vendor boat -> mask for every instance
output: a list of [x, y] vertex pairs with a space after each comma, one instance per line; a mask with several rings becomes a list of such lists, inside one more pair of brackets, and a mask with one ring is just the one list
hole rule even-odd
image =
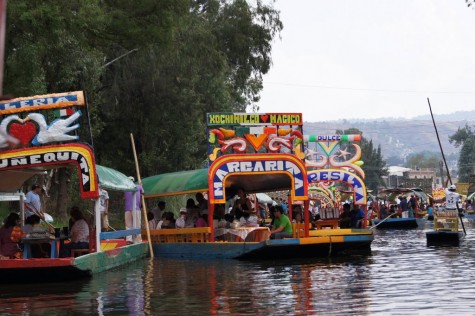
[[449, 245], [458, 246], [460, 242], [464, 239], [466, 235], [465, 228], [461, 219], [458, 213], [458, 211], [454, 210], [448, 211], [438, 211], [434, 218], [434, 225], [433, 230], [426, 233], [427, 243], [428, 246], [437, 245]]
[[[0, 101], [0, 114], [2, 118], [0, 125], [0, 190], [9, 194], [2, 197], [9, 196], [20, 201], [21, 219], [24, 220], [23, 195], [16, 193], [27, 180], [39, 173], [44, 173], [49, 169], [69, 166], [76, 168], [79, 176], [79, 189], [82, 199], [95, 199], [95, 226], [100, 227], [100, 221], [98, 185], [100, 184], [104, 189], [123, 191], [136, 191], [135, 184], [123, 174], [113, 169], [96, 165], [93, 150], [88, 144], [79, 142], [78, 134], [70, 135], [80, 127], [81, 109], [88, 111], [83, 91], [44, 95]], [[25, 281], [30, 282], [42, 281], [55, 282], [90, 276], [122, 265], [146, 256], [149, 251], [146, 243], [139, 241], [141, 230], [139, 224], [135, 229], [110, 232], [102, 232], [97, 229], [90, 230], [89, 249], [82, 249], [81, 255], [76, 257], [58, 258], [58, 247], [64, 238], [46, 235], [42, 241], [50, 244], [52, 250], [49, 258], [32, 258], [28, 250], [28, 243], [33, 241], [28, 238], [22, 239], [25, 246], [23, 259], [0, 259], [0, 282], [4, 283]], [[61, 115], [48, 125], [47, 120], [53, 112], [59, 113], [64, 112], [65, 116]], [[134, 243], [128, 246], [123, 238], [129, 235], [134, 235]], [[26, 118], [19, 118], [22, 113]], [[90, 135], [88, 132], [80, 135]]]
[[[213, 223], [214, 215], [217, 205], [226, 203], [229, 198], [233, 197], [239, 188], [250, 194], [289, 190], [289, 206], [298, 201], [304, 202], [304, 209], [308, 210], [308, 181], [316, 181], [321, 174], [316, 172], [311, 178], [307, 171], [302, 153], [302, 128], [303, 122], [301, 113], [268, 113], [264, 114], [234, 113], [209, 113], [207, 117], [209, 146], [209, 168], [164, 174], [143, 178], [142, 182], [146, 199], [199, 193], [206, 193], [208, 197], [208, 223]], [[372, 230], [366, 229], [330, 229], [310, 230], [309, 212], [304, 212], [304, 224], [294, 224], [294, 232], [292, 238], [270, 239], [270, 232], [268, 227], [233, 227], [223, 228], [213, 225], [197, 228], [155, 229], [150, 232], [155, 257], [187, 258], [250, 259], [310, 258], [334, 255], [339, 255], [351, 252], [367, 253], [374, 238]]]

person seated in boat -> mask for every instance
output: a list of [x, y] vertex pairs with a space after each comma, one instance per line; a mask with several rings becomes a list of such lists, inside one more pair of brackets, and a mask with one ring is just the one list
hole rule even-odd
[[200, 216], [200, 208], [196, 205], [194, 200], [191, 198], [189, 198], [186, 203], [186, 208], [187, 212], [186, 216], [189, 222], [190, 221], [191, 221], [193, 225], [192, 227], [193, 227]]
[[392, 204], [393, 205], [390, 205], [388, 217], [390, 214], [392, 219], [393, 218], [394, 218], [398, 216], [397, 213], [398, 213], [397, 209], [398, 210], [396, 205]]
[[352, 211], [350, 212], [351, 216], [351, 227], [354, 228], [361, 228], [363, 225], [363, 221], [365, 217], [365, 215], [363, 209], [359, 206], [355, 204], [354, 203]]
[[172, 229], [176, 228], [175, 223], [176, 222], [174, 216], [175, 215], [171, 212], [164, 212], [162, 216], [162, 222], [157, 224], [157, 229]]
[[295, 223], [303, 223], [303, 220], [302, 209], [301, 205], [293, 205], [292, 208], [292, 218], [293, 216], [292, 222]]
[[198, 219], [195, 224], [195, 227], [208, 227], [208, 211], [209, 210], [205, 209], [201, 211], [201, 215]]
[[239, 221], [240, 221], [241, 226], [248, 227], [258, 227], [259, 225], [258, 220], [259, 222], [255, 209], [253, 209], [249, 211], [244, 211]]
[[232, 210], [234, 217], [238, 220], [240, 219], [243, 214], [244, 211], [249, 211], [252, 209], [252, 205], [251, 201], [245, 192], [244, 189], [240, 188], [237, 190], [237, 194], [238, 198], [235, 201]]
[[304, 223], [303, 217], [301, 212], [296, 212], [293, 219], [292, 218], [292, 223]]
[[213, 215], [214, 219], [219, 221], [223, 219], [224, 219], [225, 213], [225, 204], [216, 204], [215, 206], [214, 213]]
[[155, 219], [153, 212], [147, 212], [147, 217], [148, 221], [149, 229], [156, 229], [158, 223], [157, 219]]
[[204, 198], [203, 194], [200, 192], [199, 192], [195, 194], [196, 201], [197, 201], [196, 205], [200, 211], [204, 211], [202, 210], [208, 209], [208, 200]]
[[350, 228], [351, 226], [352, 219], [351, 214], [351, 208], [350, 204], [346, 203], [343, 206], [343, 210], [339, 217], [339, 227], [342, 228]]
[[292, 225], [289, 218], [283, 212], [283, 208], [279, 205], [278, 205], [274, 207], [274, 215], [275, 217], [271, 232], [271, 239], [276, 239], [291, 238], [293, 234], [293, 230]]
[[[25, 224], [22, 228], [23, 234], [27, 237], [45, 237], [50, 236], [48, 232], [45, 228], [40, 226], [41, 218], [35, 214], [30, 216], [25, 220]], [[50, 251], [51, 251], [51, 247], [50, 243], [35, 243], [30, 245], [31, 253], [31, 258], [44, 258], [49, 257]]]
[[78, 207], [72, 207], [70, 214], [74, 221], [73, 225], [70, 232], [70, 242], [61, 246], [59, 257], [63, 258], [71, 256], [71, 249], [85, 249], [89, 248], [89, 235], [90, 233], [89, 226], [85, 219], [83, 214]]
[[20, 241], [23, 235], [20, 225], [20, 216], [16, 213], [10, 213], [5, 220], [3, 225], [0, 229], [0, 259], [20, 259], [22, 256], [22, 251], [20, 247]]
[[180, 214], [179, 218], [175, 221], [175, 227], [178, 228], [191, 228], [195, 226], [195, 224], [192, 219], [188, 216], [187, 212], [187, 208], [181, 208], [180, 210]]
[[388, 214], [389, 212], [387, 206], [383, 204], [380, 208], [379, 220], [380, 218], [381, 220], [385, 218], [390, 214]]

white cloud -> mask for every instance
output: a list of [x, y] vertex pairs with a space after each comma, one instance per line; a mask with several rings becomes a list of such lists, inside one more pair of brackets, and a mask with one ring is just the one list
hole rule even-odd
[[434, 113], [443, 114], [461, 110], [475, 110], [475, 11], [468, 8], [463, 0], [367, 0], [363, 1], [301, 0], [281, 0], [274, 5], [280, 11], [284, 27], [281, 41], [277, 40], [273, 48], [273, 68], [264, 78], [264, 88], [259, 106], [261, 112], [302, 112], [306, 121], [314, 121], [357, 118], [406, 117], [429, 114], [426, 97], [430, 98]]

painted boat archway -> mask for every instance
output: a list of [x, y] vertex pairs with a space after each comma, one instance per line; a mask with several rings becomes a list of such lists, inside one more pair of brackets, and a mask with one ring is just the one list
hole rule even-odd
[[284, 175], [287, 180], [291, 182], [291, 188], [290, 192], [292, 200], [297, 201], [303, 201], [308, 200], [308, 181], [306, 168], [303, 162], [294, 155], [288, 154], [233, 154], [220, 157], [214, 161], [209, 170], [208, 180], [209, 190], [209, 200], [211, 204], [225, 203], [226, 199], [225, 189], [227, 180], [235, 176], [240, 176], [279, 175]]
[[318, 182], [323, 181], [328, 181], [343, 182], [349, 184], [353, 189], [354, 199], [354, 203], [358, 205], [366, 205], [367, 201], [367, 194], [366, 187], [363, 180], [355, 174], [342, 169], [322, 169], [320, 170], [313, 170], [307, 171], [308, 179], [308, 183]]

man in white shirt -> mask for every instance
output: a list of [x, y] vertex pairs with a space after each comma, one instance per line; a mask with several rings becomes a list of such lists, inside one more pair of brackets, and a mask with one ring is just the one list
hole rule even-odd
[[456, 192], [456, 186], [452, 184], [449, 188], [445, 190], [445, 201], [446, 201], [445, 205], [445, 209], [448, 210], [457, 210], [458, 206], [458, 200], [460, 199], [460, 195]]
[[41, 217], [39, 218], [44, 218], [43, 214], [41, 211], [41, 202], [40, 198], [41, 188], [38, 184], [34, 184], [31, 189], [26, 195], [25, 200], [25, 218], [27, 218], [32, 215], [35, 214], [39, 216]]

